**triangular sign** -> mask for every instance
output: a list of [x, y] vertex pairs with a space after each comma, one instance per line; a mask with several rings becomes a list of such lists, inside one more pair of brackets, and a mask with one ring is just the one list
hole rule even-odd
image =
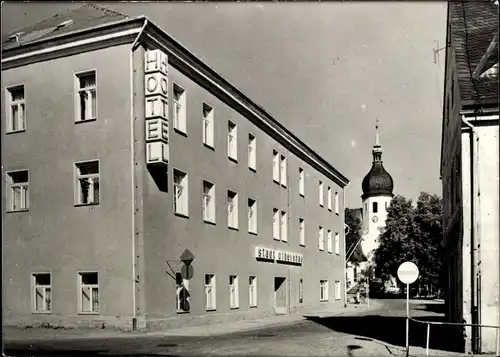
[[187, 265], [191, 264], [191, 263], [194, 259], [194, 255], [187, 249], [185, 249], [183, 253], [182, 253], [180, 257], [181, 261], [182, 261]]

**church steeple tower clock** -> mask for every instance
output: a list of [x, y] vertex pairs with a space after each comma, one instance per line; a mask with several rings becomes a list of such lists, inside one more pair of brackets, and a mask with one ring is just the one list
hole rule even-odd
[[380, 232], [380, 228], [384, 226], [387, 215], [387, 210], [393, 197], [393, 179], [383, 166], [382, 157], [383, 150], [379, 138], [379, 125], [377, 118], [375, 143], [372, 150], [373, 161], [371, 169], [362, 181], [362, 188], [363, 192], [362, 196], [363, 222], [363, 228], [364, 236], [361, 244], [363, 252], [370, 262], [373, 258], [374, 251], [378, 246], [378, 239]]

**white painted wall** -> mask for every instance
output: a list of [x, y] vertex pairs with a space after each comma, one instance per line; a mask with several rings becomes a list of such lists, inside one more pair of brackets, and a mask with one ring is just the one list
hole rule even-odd
[[[361, 244], [363, 252], [368, 259], [370, 259], [379, 244], [378, 238], [379, 238], [381, 228], [385, 227], [385, 223], [387, 218], [387, 210], [392, 199], [390, 196], [375, 196], [373, 197], [369, 197], [363, 200], [363, 220], [364, 236]], [[378, 202], [378, 213], [373, 213], [373, 203]], [[376, 216], [377, 221], [373, 222]]]
[[[479, 208], [478, 217], [480, 217], [479, 231], [481, 284], [480, 288], [481, 324], [490, 325], [500, 325], [499, 310], [499, 273], [500, 269], [499, 252], [500, 237], [499, 232], [499, 140], [498, 136], [499, 130], [498, 126], [484, 126], [476, 129], [478, 139], [479, 171]], [[484, 328], [482, 332], [483, 352], [494, 352], [496, 347], [496, 330], [489, 328]]]

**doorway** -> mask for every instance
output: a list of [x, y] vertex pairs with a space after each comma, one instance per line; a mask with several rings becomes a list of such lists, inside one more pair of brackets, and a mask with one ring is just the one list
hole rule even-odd
[[285, 314], [288, 312], [287, 305], [287, 286], [285, 277], [274, 277], [274, 298], [275, 312], [278, 314]]

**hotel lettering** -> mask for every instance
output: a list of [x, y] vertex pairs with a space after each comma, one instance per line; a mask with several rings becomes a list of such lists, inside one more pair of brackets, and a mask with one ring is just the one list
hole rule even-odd
[[146, 163], [150, 165], [168, 165], [169, 157], [169, 135], [168, 112], [168, 58], [166, 54], [159, 50], [151, 50], [145, 52], [145, 121]]

